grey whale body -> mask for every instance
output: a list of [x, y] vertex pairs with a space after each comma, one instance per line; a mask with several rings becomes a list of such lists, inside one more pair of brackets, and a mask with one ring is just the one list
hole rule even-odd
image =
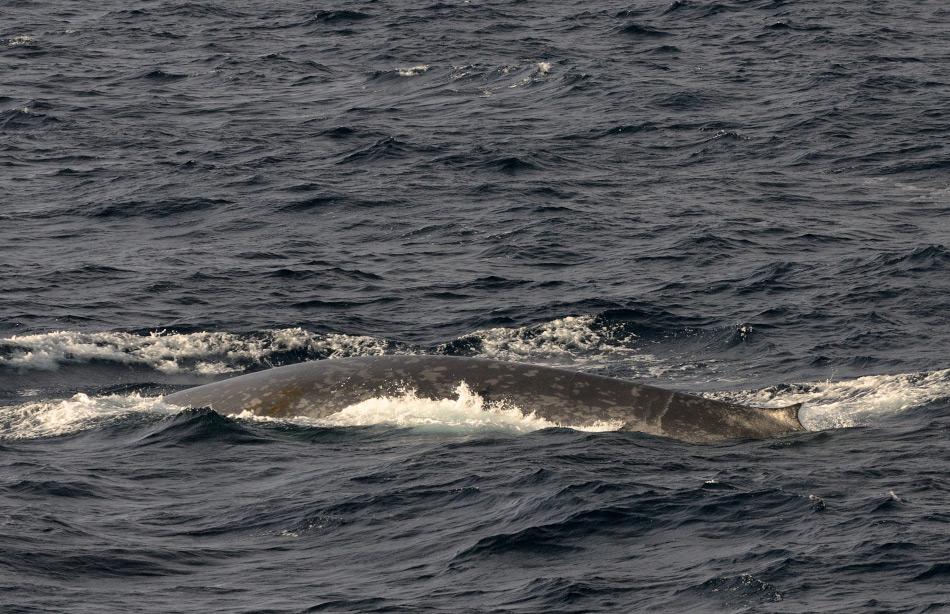
[[413, 389], [420, 398], [454, 398], [461, 381], [488, 401], [505, 401], [525, 412], [565, 427], [582, 427], [605, 421], [622, 423], [621, 430], [636, 431], [694, 443], [710, 443], [734, 439], [767, 438], [805, 430], [798, 418], [799, 404], [781, 408], [756, 408], [717, 401], [624, 380], [547, 367], [491, 360], [440, 356], [380, 356], [315, 361], [274, 368], [180, 391], [165, 397], [165, 401], [178, 406], [208, 407], [225, 414], [245, 412], [276, 417], [307, 416], [320, 419], [367, 399]]

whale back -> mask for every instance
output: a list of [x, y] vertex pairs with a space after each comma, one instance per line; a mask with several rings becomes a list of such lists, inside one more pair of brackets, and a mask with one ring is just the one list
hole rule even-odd
[[410, 390], [422, 398], [453, 398], [461, 382], [489, 402], [504, 402], [556, 424], [569, 427], [583, 427], [605, 422], [619, 425], [621, 429], [642, 432], [693, 442], [711, 442], [732, 439], [766, 437], [804, 430], [797, 417], [799, 405], [776, 409], [761, 409], [731, 404], [619, 379], [581, 373], [563, 369], [481, 359], [434, 356], [380, 356], [316, 361], [275, 368], [185, 390], [165, 397], [168, 403], [191, 407], [207, 406], [223, 414], [246, 412], [276, 417], [305, 416], [322, 419], [354, 404], [375, 397], [396, 395]]

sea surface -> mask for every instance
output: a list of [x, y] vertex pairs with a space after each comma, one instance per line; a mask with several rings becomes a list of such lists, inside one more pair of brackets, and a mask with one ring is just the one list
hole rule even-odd
[[[950, 606], [950, 5], [926, 0], [711, 0], [569, 2], [453, 0], [340, 2], [6, 0], [0, 3], [0, 612], [942, 612]], [[769, 440], [693, 445], [636, 433], [590, 432], [505, 412], [473, 394], [444, 399], [380, 396], [333, 421], [265, 419], [170, 406], [163, 394], [276, 365], [378, 353], [470, 356], [565, 367], [765, 407], [801, 402], [806, 433]]]

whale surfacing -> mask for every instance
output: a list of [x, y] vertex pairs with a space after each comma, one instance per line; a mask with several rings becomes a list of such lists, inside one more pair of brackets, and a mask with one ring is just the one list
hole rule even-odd
[[170, 404], [195, 407], [208, 407], [225, 414], [245, 412], [276, 417], [306, 416], [320, 419], [368, 399], [413, 389], [417, 396], [431, 399], [452, 398], [459, 384], [463, 382], [487, 401], [503, 401], [536, 416], [565, 427], [582, 427], [605, 422], [622, 423], [621, 430], [642, 432], [693, 443], [711, 443], [728, 440], [772, 437], [805, 430], [798, 418], [799, 404], [778, 408], [756, 408], [722, 402], [619, 379], [580, 373], [563, 369], [492, 360], [438, 356], [377, 356], [315, 361], [274, 368], [180, 391], [164, 398]]

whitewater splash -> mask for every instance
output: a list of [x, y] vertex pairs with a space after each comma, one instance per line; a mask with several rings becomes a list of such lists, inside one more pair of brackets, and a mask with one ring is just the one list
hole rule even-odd
[[[623, 423], [604, 421], [582, 426], [555, 423], [531, 414], [525, 415], [517, 406], [504, 402], [487, 402], [462, 381], [455, 390], [456, 398], [432, 399], [418, 396], [415, 391], [405, 390], [397, 395], [372, 398], [349, 406], [328, 417], [317, 419], [300, 416], [288, 419], [292, 423], [323, 427], [344, 427], [382, 425], [428, 431], [446, 432], [501, 431], [516, 433], [525, 433], [547, 428], [562, 427], [591, 432], [619, 430]], [[270, 422], [288, 420], [258, 416], [246, 411], [230, 417], [248, 420]]]
[[[801, 402], [805, 404], [801, 416], [803, 424], [810, 430], [872, 425], [888, 417], [943, 399], [950, 399], [950, 369], [938, 371], [892, 375], [868, 376], [834, 382], [816, 382], [731, 393], [709, 393], [707, 397], [766, 407], [776, 407]], [[326, 428], [383, 425], [433, 432], [456, 433], [493, 432], [526, 433], [553, 427], [564, 427], [587, 431], [610, 431], [619, 429], [622, 424], [606, 422], [583, 426], [553, 423], [533, 415], [524, 415], [517, 407], [501, 402], [487, 402], [463, 383], [455, 389], [456, 398], [442, 399], [421, 398], [411, 391], [371, 399], [352, 405], [329, 417], [318, 419], [302, 416], [286, 419], [258, 416], [245, 412], [228, 417], [258, 423], [292, 423], [300, 426]], [[71, 434], [141, 415], [173, 415], [182, 409], [165, 403], [162, 397], [149, 397], [134, 393], [96, 396], [77, 394], [67, 399], [30, 401], [19, 405], [0, 407], [0, 440], [30, 439]]]

